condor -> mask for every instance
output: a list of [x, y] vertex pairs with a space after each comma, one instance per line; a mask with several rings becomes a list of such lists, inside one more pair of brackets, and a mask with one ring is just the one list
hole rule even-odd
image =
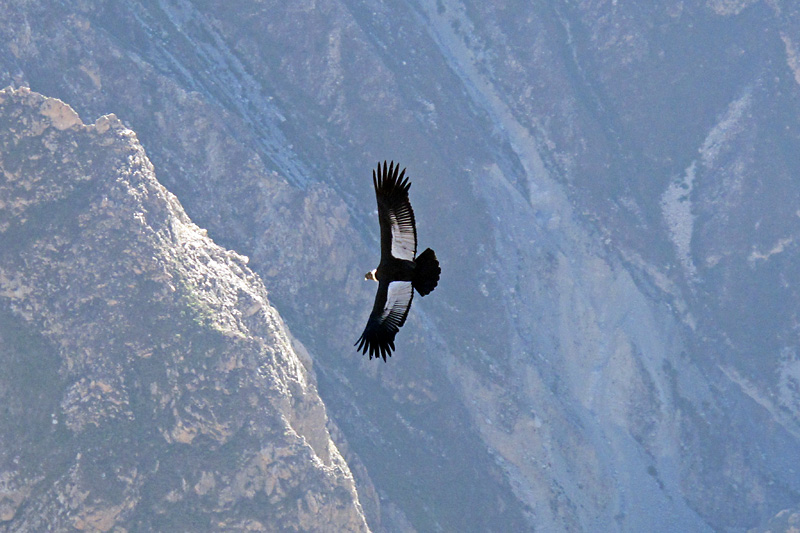
[[369, 353], [370, 358], [381, 356], [385, 362], [395, 348], [394, 342], [395, 336], [406, 320], [415, 290], [422, 296], [429, 294], [436, 287], [440, 277], [441, 270], [434, 251], [429, 248], [416, 257], [417, 239], [414, 215], [408, 196], [410, 185], [404, 169], [399, 173], [399, 165], [395, 166], [393, 160], [387, 168], [385, 160], [382, 169], [379, 162], [377, 171], [373, 171], [373, 182], [376, 194], [381, 235], [381, 256], [378, 268], [367, 273], [365, 279], [379, 282], [374, 306], [362, 335], [355, 344], [362, 354]]

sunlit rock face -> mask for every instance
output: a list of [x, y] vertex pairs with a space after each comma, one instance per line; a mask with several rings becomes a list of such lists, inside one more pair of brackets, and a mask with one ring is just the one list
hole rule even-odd
[[[371, 530], [543, 531], [746, 531], [782, 521], [800, 501], [800, 408], [797, 334], [800, 140], [800, 10], [788, 1], [550, 2], [512, 5], [452, 0], [406, 2], [169, 2], [7, 2], [0, 5], [0, 85], [25, 86], [67, 102], [88, 122], [113, 112], [142, 142], [159, 178], [214, 241], [247, 256], [289, 329], [308, 351], [337, 443], [352, 471], [364, 515]], [[351, 348], [371, 309], [374, 287], [362, 279], [378, 259], [378, 230], [369, 170], [383, 158], [407, 165], [420, 240], [437, 250], [444, 273], [435, 294], [415, 302], [390, 363], [368, 362]], [[15, 188], [0, 211], [0, 232], [23, 217], [34, 193]], [[201, 320], [225, 330], [231, 327], [224, 311], [233, 299], [207, 296]], [[92, 200], [80, 190], [97, 178], [88, 162], [103, 158], [99, 153], [82, 160], [82, 178], [59, 193]], [[95, 426], [62, 400], [44, 409], [83, 429]], [[216, 438], [224, 429], [185, 432], [175, 419], [164, 440]], [[25, 297], [24, 278], [2, 278], [4, 299]], [[63, 396], [77, 399], [97, 388], [83, 381]], [[6, 305], [13, 320], [32, 320], [32, 310]], [[29, 496], [16, 488], [3, 511]], [[121, 395], [115, 421], [129, 416]], [[40, 165], [62, 165], [60, 152]], [[51, 109], [59, 125], [74, 120]]]
[[69, 105], [24, 89], [0, 91], [0, 145], [3, 179], [0, 190], [3, 206], [0, 259], [2, 371], [0, 386], [3, 402], [0, 520], [13, 530], [173, 530], [178, 529], [275, 531], [290, 523], [295, 530], [318, 531], [328, 527], [344, 531], [367, 531], [351, 473], [326, 428], [327, 417], [312, 376], [293, 348], [283, 323], [245, 257], [217, 246], [187, 217], [177, 199], [160, 185], [136, 135], [111, 114], [85, 126]]

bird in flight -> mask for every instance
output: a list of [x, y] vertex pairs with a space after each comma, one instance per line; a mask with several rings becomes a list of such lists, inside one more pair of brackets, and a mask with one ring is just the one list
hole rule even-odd
[[429, 248], [416, 257], [417, 239], [414, 215], [408, 196], [410, 184], [404, 170], [400, 172], [399, 165], [395, 166], [393, 160], [388, 166], [384, 160], [383, 167], [379, 162], [377, 171], [373, 170], [373, 182], [377, 200], [381, 239], [381, 256], [379, 266], [365, 275], [365, 279], [378, 281], [378, 288], [373, 308], [364, 331], [355, 344], [362, 354], [369, 352], [370, 359], [380, 356], [385, 362], [395, 348], [394, 342], [395, 336], [406, 320], [415, 290], [422, 296], [429, 294], [436, 287], [440, 277], [441, 268], [433, 250]]

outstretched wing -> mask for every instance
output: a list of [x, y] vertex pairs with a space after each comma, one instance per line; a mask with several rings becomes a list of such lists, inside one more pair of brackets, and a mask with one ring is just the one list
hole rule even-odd
[[403, 281], [390, 282], [382, 281], [379, 284], [374, 306], [364, 331], [361, 336], [355, 344], [358, 350], [365, 354], [369, 352], [370, 359], [380, 356], [386, 361], [387, 356], [391, 356], [391, 352], [395, 349], [394, 342], [395, 336], [406, 320], [413, 296], [413, 290], [411, 282]]
[[377, 171], [373, 171], [373, 181], [377, 199], [379, 220], [381, 231], [381, 258], [382, 262], [391, 256], [395, 258], [412, 261], [415, 257], [417, 244], [417, 238], [413, 211], [408, 198], [408, 192], [410, 185], [408, 178], [404, 179], [405, 169], [399, 173], [399, 165], [395, 166], [393, 162], [387, 167], [385, 160], [382, 169], [379, 162]]

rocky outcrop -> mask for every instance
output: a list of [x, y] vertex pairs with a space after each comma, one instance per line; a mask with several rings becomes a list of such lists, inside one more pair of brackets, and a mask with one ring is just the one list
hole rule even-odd
[[111, 114], [85, 126], [69, 105], [24, 89], [0, 91], [0, 347], [0, 401], [4, 413], [0, 425], [0, 525], [12, 531], [76, 530], [367, 531], [351, 472], [327, 430], [327, 414], [318, 394], [309, 358], [301, 359], [258, 277], [247, 266], [248, 258], [217, 246], [187, 217], [177, 199], [157, 182], [153, 168], [135, 134]]

